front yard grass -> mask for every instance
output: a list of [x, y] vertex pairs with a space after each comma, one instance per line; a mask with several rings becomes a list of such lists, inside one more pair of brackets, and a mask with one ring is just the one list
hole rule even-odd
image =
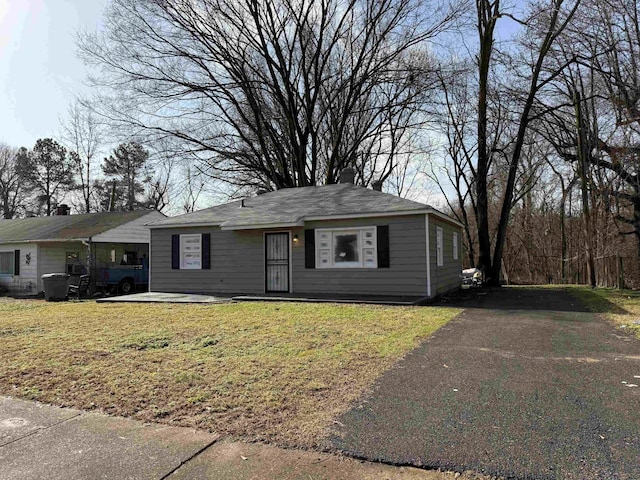
[[582, 301], [591, 311], [604, 314], [610, 320], [621, 328], [633, 333], [636, 337], [640, 339], [640, 291], [636, 291], [623, 289], [615, 289], [601, 288], [591, 289], [587, 287], [570, 288], [570, 291]]
[[450, 308], [288, 303], [247, 303], [207, 305], [145, 304], [98, 304], [90, 302], [47, 303], [43, 301], [0, 299], [0, 394], [88, 410], [97, 409], [113, 415], [207, 429], [238, 438], [302, 447], [316, 447], [336, 417], [365, 392], [379, 375], [460, 311]]

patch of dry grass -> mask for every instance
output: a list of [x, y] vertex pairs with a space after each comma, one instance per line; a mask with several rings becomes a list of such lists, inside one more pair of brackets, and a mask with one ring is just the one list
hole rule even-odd
[[571, 290], [571, 292], [583, 301], [588, 308], [593, 311], [599, 313], [603, 313], [607, 318], [626, 331], [633, 332], [636, 337], [640, 339], [640, 292], [631, 290], [621, 289], [613, 289], [601, 288], [591, 289], [587, 287], [579, 287]]
[[204, 428], [248, 440], [268, 441], [293, 446], [313, 447], [335, 418], [363, 393], [383, 371], [458, 313], [456, 309], [440, 308], [288, 303], [247, 303], [212, 305], [136, 304], [97, 304], [93, 302], [53, 303], [0, 299], [0, 393], [55, 404], [102, 411], [143, 420]]

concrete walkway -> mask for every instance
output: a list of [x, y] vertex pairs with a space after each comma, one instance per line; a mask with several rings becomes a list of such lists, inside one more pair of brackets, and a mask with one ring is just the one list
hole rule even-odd
[[640, 386], [640, 341], [616, 329], [596, 315], [589, 313], [570, 295], [561, 291], [505, 288], [471, 301], [471, 306], [481, 304], [484, 308], [470, 308], [440, 330], [379, 379], [371, 395], [340, 419], [341, 425], [332, 441], [333, 446], [349, 455], [391, 463], [461, 471], [470, 470], [508, 478], [535, 479], [640, 479]]
[[95, 301], [101, 303], [191, 303], [201, 303], [205, 304], [228, 303], [233, 300], [229, 297], [207, 295], [192, 294], [174, 293], [151, 292], [146, 292], [127, 295], [100, 298]]
[[205, 304], [226, 303], [234, 301], [283, 302], [330, 303], [345, 303], [350, 304], [357, 303], [406, 306], [419, 304], [424, 298], [412, 296], [348, 295], [328, 294], [324, 295], [284, 294], [242, 295], [209, 295], [178, 293], [152, 292], [146, 292], [127, 295], [101, 298], [95, 300], [100, 303], [114, 303], [118, 302], [125, 303], [201, 303]]
[[[328, 454], [282, 449], [263, 445], [232, 442], [220, 439], [218, 435], [192, 429], [142, 423], [126, 419], [60, 408], [0, 396], [0, 480], [97, 480], [101, 479], [138, 480], [199, 480], [203, 479], [238, 480], [261, 479], [268, 480], [319, 479], [372, 480], [377, 479], [402, 480], [454, 480], [454, 473], [443, 473], [364, 462]], [[479, 477], [469, 474], [458, 478], [474, 479]]]

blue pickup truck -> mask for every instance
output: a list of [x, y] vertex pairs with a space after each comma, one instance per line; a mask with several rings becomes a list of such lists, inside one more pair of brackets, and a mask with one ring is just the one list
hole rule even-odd
[[98, 268], [96, 271], [96, 286], [105, 288], [116, 289], [119, 293], [126, 294], [133, 293], [137, 288], [148, 286], [149, 275], [148, 260], [144, 257], [139, 264], [131, 265], [121, 265], [113, 264], [105, 268]]

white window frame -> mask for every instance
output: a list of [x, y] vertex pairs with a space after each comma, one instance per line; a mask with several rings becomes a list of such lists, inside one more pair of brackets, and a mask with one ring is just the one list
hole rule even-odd
[[[321, 269], [378, 268], [377, 255], [377, 227], [373, 226], [368, 226], [364, 227], [328, 228], [315, 229], [315, 246], [316, 268]], [[357, 235], [358, 262], [335, 262], [335, 235], [353, 234]], [[365, 245], [365, 240], [369, 240], [373, 243], [369, 246]], [[328, 260], [328, 262], [323, 262], [323, 260]]]
[[15, 272], [15, 252], [16, 251], [12, 250], [10, 251], [2, 251], [1, 250], [0, 255], [2, 255], [6, 254], [10, 256], [10, 271], [8, 272], [0, 272], [0, 276], [13, 276]]
[[443, 231], [442, 227], [436, 227], [436, 246], [437, 266], [440, 267], [444, 265], [443, 235]]
[[453, 258], [454, 260], [458, 260], [459, 256], [458, 237], [458, 233], [457, 232], [453, 232], [452, 236], [453, 252]]
[[[180, 270], [198, 270], [202, 269], [202, 234], [180, 234]], [[185, 250], [185, 246], [188, 240], [194, 239], [198, 239], [199, 256], [199, 260], [198, 264], [189, 264], [185, 262], [185, 257], [187, 253]]]

